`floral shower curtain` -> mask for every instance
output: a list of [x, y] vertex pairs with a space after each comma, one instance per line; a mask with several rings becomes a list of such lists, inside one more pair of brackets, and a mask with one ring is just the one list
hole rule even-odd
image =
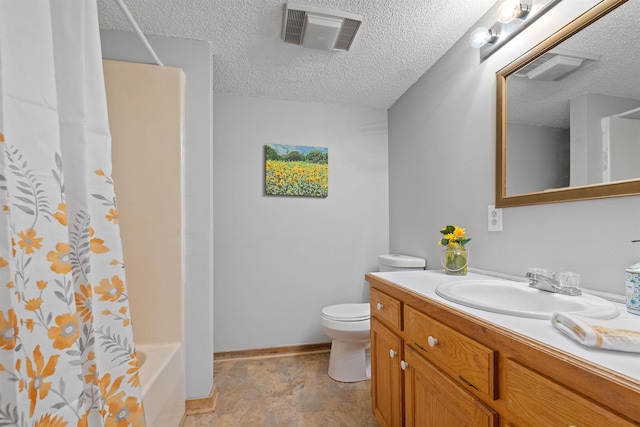
[[108, 127], [99, 38], [96, 0], [0, 0], [0, 426], [70, 427], [75, 426], [144, 426], [144, 419], [135, 350], [133, 343], [118, 222], [118, 213], [111, 177], [111, 142]]

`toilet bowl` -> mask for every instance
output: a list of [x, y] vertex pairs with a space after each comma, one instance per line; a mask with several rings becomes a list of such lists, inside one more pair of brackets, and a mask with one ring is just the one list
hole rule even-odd
[[370, 309], [368, 303], [357, 303], [355, 304], [341, 304], [328, 306], [322, 309], [321, 320], [321, 325], [325, 334], [332, 339], [328, 373], [332, 379], [343, 382], [355, 382], [370, 379], [370, 354], [369, 350], [370, 332]]
[[[323, 308], [320, 322], [324, 332], [332, 341], [328, 372], [329, 376], [335, 380], [343, 382], [356, 382], [370, 379], [371, 374], [370, 361], [370, 308], [369, 303], [353, 303], [332, 305]], [[379, 263], [380, 271], [405, 270], [411, 270], [424, 269], [426, 265], [426, 260], [409, 256], [392, 254], [392, 255], [379, 255]]]

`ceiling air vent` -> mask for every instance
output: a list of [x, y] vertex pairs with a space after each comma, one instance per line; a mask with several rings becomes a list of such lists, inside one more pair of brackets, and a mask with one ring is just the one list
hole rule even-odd
[[326, 50], [343, 51], [349, 50], [361, 23], [363, 19], [361, 15], [299, 4], [289, 3], [285, 5], [282, 35], [284, 41], [306, 47]]
[[563, 79], [580, 68], [584, 68], [598, 61], [600, 56], [587, 53], [568, 50], [569, 49], [555, 48], [537, 58], [517, 71], [514, 75], [520, 77], [525, 77], [533, 80], [556, 81]]

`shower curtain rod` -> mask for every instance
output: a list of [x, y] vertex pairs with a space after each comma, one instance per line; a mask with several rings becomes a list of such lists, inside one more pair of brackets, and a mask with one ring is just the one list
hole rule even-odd
[[134, 29], [138, 35], [141, 39], [147, 49], [154, 59], [157, 65], [163, 66], [165, 65], [161, 62], [153, 48], [150, 44], [146, 37], [142, 32], [136, 21], [128, 9], [123, 0], [115, 0], [118, 5], [127, 18]]

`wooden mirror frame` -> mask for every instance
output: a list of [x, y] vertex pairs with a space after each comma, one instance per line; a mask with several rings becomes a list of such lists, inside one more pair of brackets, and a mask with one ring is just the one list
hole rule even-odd
[[628, 0], [604, 0], [583, 14], [516, 60], [496, 73], [497, 84], [496, 121], [496, 190], [495, 207], [510, 207], [612, 197], [640, 194], [640, 179], [618, 181], [609, 183], [570, 187], [513, 195], [506, 195], [506, 92], [506, 80], [508, 76], [562, 42], [588, 26], [627, 1]]

